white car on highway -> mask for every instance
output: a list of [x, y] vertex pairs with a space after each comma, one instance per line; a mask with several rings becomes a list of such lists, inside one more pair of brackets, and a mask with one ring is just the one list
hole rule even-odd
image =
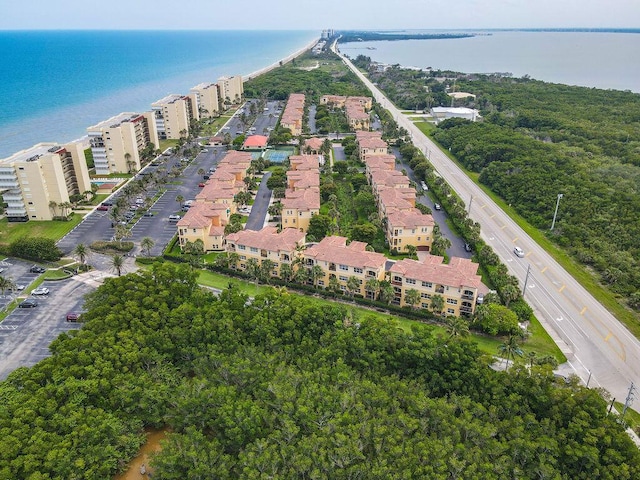
[[516, 246], [513, 251], [516, 256], [520, 258], [523, 258], [525, 255], [524, 251], [519, 247]]

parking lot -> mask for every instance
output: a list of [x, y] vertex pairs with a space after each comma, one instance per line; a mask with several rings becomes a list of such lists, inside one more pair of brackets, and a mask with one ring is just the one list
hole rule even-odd
[[22, 260], [5, 258], [0, 263], [0, 268], [3, 268], [2, 276], [12, 281], [18, 288], [12, 291], [6, 291], [4, 295], [0, 295], [0, 310], [4, 309], [6, 305], [10, 303], [20, 296], [22, 291], [29, 288], [31, 284], [40, 274], [30, 272], [29, 270], [33, 263]]
[[[39, 304], [34, 308], [17, 308], [0, 323], [0, 380], [4, 380], [14, 369], [24, 366], [31, 366], [50, 355], [48, 346], [60, 333], [79, 328], [79, 324], [66, 321], [66, 313], [73, 311], [81, 311], [85, 294], [93, 290], [98, 284], [98, 278], [104, 275], [100, 272], [90, 272], [61, 281], [43, 283], [51, 292], [45, 296], [31, 297]], [[22, 300], [27, 295], [21, 295]]]

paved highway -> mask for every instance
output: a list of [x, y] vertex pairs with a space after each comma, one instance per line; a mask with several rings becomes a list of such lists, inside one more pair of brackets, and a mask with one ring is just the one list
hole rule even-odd
[[[600, 386], [607, 390], [618, 400], [624, 402], [631, 382], [638, 384], [640, 365], [640, 342], [622, 325], [543, 249], [532, 239], [478, 187], [428, 138], [407, 118], [347, 59], [342, 57], [344, 62], [368, 87], [377, 101], [392, 114], [399, 124], [410, 132], [415, 145], [424, 152], [438, 172], [461, 197], [471, 204], [470, 217], [482, 225], [482, 237], [524, 286], [529, 266], [530, 271], [526, 285], [525, 297], [534, 310], [537, 317], [568, 358], [566, 368], [577, 375], [591, 386]], [[512, 253], [515, 246], [521, 247], [525, 253], [525, 258], [518, 258]]]

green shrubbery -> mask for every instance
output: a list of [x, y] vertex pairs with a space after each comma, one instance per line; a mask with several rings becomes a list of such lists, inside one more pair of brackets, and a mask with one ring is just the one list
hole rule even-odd
[[134, 243], [130, 241], [96, 241], [91, 244], [90, 247], [93, 250], [102, 253], [125, 253], [130, 251], [134, 248]]
[[62, 252], [57, 246], [55, 240], [42, 237], [24, 237], [12, 242], [9, 246], [8, 251], [9, 255], [16, 257], [40, 262], [55, 261], [59, 260], [62, 256]]

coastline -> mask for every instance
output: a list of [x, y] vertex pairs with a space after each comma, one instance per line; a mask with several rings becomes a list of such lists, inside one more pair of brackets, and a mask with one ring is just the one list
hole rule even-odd
[[[287, 56], [271, 64], [249, 74], [242, 76], [243, 83], [247, 81], [255, 78], [291, 61], [301, 55], [315, 46], [320, 39], [316, 38], [306, 45]], [[85, 149], [89, 147], [89, 139], [88, 135], [84, 135], [71, 141], [71, 143], [81, 143]]]
[[289, 62], [295, 58], [299, 56], [306, 51], [311, 49], [318, 43], [320, 39], [316, 38], [308, 44], [290, 55], [270, 65], [249, 74], [242, 77], [244, 82], [248, 81], [272, 70], [276, 68]]

